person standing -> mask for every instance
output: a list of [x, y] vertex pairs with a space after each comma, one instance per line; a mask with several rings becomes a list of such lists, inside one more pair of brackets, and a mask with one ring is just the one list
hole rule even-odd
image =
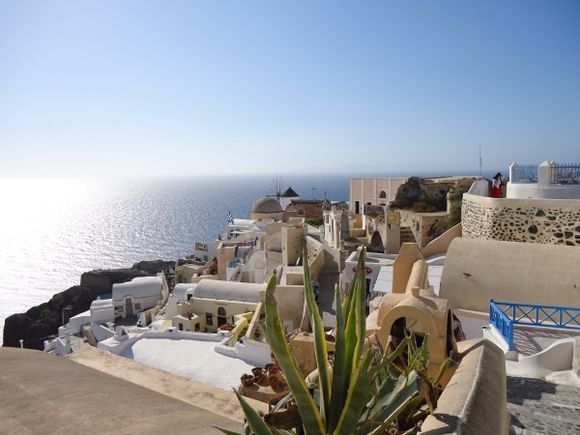
[[490, 193], [490, 197], [497, 198], [501, 198], [502, 194], [501, 190], [503, 178], [502, 174], [499, 172], [493, 177], [492, 182], [492, 187]]

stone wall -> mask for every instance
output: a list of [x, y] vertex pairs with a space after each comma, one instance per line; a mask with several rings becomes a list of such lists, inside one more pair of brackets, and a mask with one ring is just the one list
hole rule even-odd
[[580, 200], [536, 199], [496, 199], [466, 194], [463, 196], [462, 219], [463, 238], [472, 239], [490, 239], [497, 240], [575, 246], [580, 246]]

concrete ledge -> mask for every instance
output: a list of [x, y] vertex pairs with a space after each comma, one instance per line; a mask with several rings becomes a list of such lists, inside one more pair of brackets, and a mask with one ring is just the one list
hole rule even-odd
[[422, 433], [433, 435], [459, 433], [474, 435], [504, 434], [508, 433], [508, 420], [506, 397], [506, 383], [505, 364], [503, 352], [492, 343], [486, 340], [470, 340], [458, 343], [459, 352], [468, 352], [463, 358], [441, 396], [434, 414], [426, 419], [421, 428]]
[[55, 356], [38, 351], [10, 348], [1, 348], [0, 353], [0, 417], [2, 433], [34, 434], [71, 433], [96, 434], [110, 433], [137, 434], [179, 433], [196, 434], [219, 433], [213, 426], [223, 427], [232, 430], [240, 430], [242, 425], [238, 422], [202, 408], [191, 405], [127, 381], [73, 362], [69, 359]]
[[[152, 391], [168, 396], [186, 403], [212, 412], [223, 417], [243, 423], [244, 416], [238, 401], [234, 393], [224, 390], [170, 373], [94, 348], [87, 348], [81, 351], [70, 354], [67, 358], [77, 363], [125, 380], [129, 382], [146, 388]], [[248, 399], [248, 401], [254, 409], [267, 412], [269, 407], [265, 403]]]

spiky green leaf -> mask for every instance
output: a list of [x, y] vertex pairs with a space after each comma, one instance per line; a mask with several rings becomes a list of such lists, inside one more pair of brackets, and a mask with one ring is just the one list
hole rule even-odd
[[332, 387], [329, 416], [327, 422], [327, 432], [332, 433], [336, 427], [346, 400], [346, 396], [348, 389], [350, 378], [350, 372], [347, 373], [347, 362], [348, 358], [345, 351], [345, 321], [341, 306], [341, 296], [339, 287], [337, 287], [335, 292], [336, 306], [336, 333], [334, 363], [333, 370]]
[[239, 401], [247, 421], [249, 425], [253, 432], [257, 435], [274, 435], [273, 431], [271, 430], [262, 418], [246, 401], [237, 390], [233, 389]]
[[353, 373], [347, 396], [346, 401], [336, 428], [333, 433], [336, 435], [351, 435], [355, 430], [358, 424], [360, 416], [370, 397], [370, 388], [374, 378], [373, 370], [370, 370], [372, 359], [372, 354], [371, 350], [367, 350], [362, 357], [359, 365]]
[[284, 328], [280, 316], [274, 293], [276, 286], [276, 278], [272, 277], [267, 287], [265, 298], [265, 306], [268, 342], [282, 369], [295, 399], [302, 419], [304, 428], [309, 435], [321, 435], [325, 432], [323, 422], [319, 410], [314, 401], [305, 383], [296, 361], [290, 350], [287, 342]]
[[[324, 423], [327, 419], [327, 415], [329, 411], [330, 401], [330, 379], [328, 367], [328, 358], [326, 338], [323, 323], [316, 303], [308, 261], [304, 261], [304, 268], [305, 297], [309, 314], [312, 330], [314, 334], [315, 348], [315, 356], [318, 370], [319, 388], [322, 394], [322, 399], [320, 405], [320, 413]], [[304, 243], [303, 258], [308, 259], [306, 243]]]

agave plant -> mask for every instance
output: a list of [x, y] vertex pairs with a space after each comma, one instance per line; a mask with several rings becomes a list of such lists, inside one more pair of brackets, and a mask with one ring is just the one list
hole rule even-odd
[[[251, 431], [258, 435], [300, 433], [311, 435], [334, 434], [338, 435], [363, 434], [382, 434], [392, 427], [397, 427], [412, 430], [435, 406], [438, 391], [437, 386], [446, 365], [435, 379], [427, 377], [428, 351], [428, 336], [419, 348], [416, 344], [413, 335], [406, 336], [392, 353], [388, 354], [366, 340], [365, 250], [361, 250], [355, 275], [344, 301], [338, 288], [336, 290], [336, 331], [334, 360], [329, 361], [323, 323], [316, 304], [308, 262], [304, 264], [305, 297], [314, 338], [318, 377], [317, 385], [313, 388], [306, 383], [295, 358], [290, 350], [275, 298], [276, 278], [272, 277], [267, 287], [265, 298], [266, 319], [264, 327], [267, 340], [287, 380], [291, 393], [266, 416], [261, 416], [236, 392]], [[298, 424], [291, 427], [276, 424], [276, 413], [283, 408], [282, 404], [297, 410]], [[221, 430], [229, 435], [234, 432]]]

